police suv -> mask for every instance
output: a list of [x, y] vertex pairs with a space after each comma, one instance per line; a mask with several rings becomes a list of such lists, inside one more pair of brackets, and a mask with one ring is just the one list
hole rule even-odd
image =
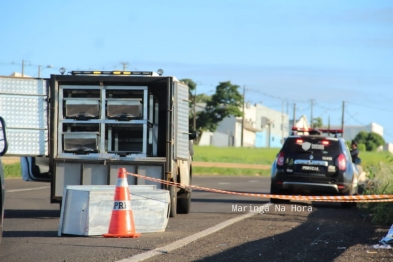
[[[287, 138], [282, 148], [279, 152], [272, 166], [271, 179], [271, 186], [270, 193], [281, 195], [301, 194], [312, 195], [356, 195], [358, 192], [358, 174], [355, 167], [352, 163], [350, 152], [343, 138], [338, 135], [342, 134], [342, 130], [318, 129], [308, 129], [292, 127], [293, 134]], [[342, 206], [346, 207], [350, 207], [355, 204], [342, 202]], [[276, 203], [284, 201], [272, 197], [271, 202]]]

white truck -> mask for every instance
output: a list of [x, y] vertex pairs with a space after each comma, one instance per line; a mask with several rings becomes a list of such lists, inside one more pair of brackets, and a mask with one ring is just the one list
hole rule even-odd
[[182, 183], [184, 188], [168, 186], [131, 176], [127, 177], [129, 185], [154, 184], [159, 188], [169, 190], [171, 199], [170, 214], [173, 218], [178, 213], [190, 213], [191, 192], [188, 186], [191, 182], [192, 172], [192, 145], [189, 141], [195, 138], [195, 132], [189, 133], [189, 87], [172, 76], [163, 76], [160, 69], [159, 73], [144, 71], [72, 71], [65, 74], [64, 68], [59, 75], [51, 75], [49, 79], [0, 77], [0, 114], [7, 123], [8, 155], [21, 156], [22, 175], [24, 180], [37, 181], [47, 181], [51, 183], [50, 203], [61, 203], [64, 186], [71, 185], [116, 185], [118, 168], [125, 168], [129, 172], [170, 181]]

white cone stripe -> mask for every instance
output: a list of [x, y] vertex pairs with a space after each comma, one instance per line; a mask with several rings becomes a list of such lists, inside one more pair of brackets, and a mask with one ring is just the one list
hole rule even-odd
[[126, 178], [118, 178], [117, 180], [116, 187], [128, 187], [128, 182]]
[[113, 211], [114, 210], [131, 210], [131, 202], [129, 201], [114, 201]]

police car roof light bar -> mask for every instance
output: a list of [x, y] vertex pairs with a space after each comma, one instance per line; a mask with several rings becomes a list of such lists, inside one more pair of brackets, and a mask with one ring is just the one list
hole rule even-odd
[[293, 131], [302, 132], [311, 132], [309, 133], [316, 132], [332, 134], [338, 134], [338, 133], [342, 134], [343, 132], [343, 130], [341, 129], [329, 129], [311, 128], [305, 128], [293, 126], [291, 130]]

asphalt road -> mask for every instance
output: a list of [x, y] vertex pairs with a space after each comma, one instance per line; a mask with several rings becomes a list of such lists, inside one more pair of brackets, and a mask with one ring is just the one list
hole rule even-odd
[[[233, 217], [239, 216], [243, 212], [232, 212], [232, 203], [259, 204], [266, 203], [266, 200], [196, 191], [193, 194], [191, 214], [185, 215], [179, 215], [175, 218], [170, 218], [166, 231], [162, 233], [153, 233], [145, 234], [139, 239], [106, 239], [99, 237], [57, 236], [59, 224], [59, 204], [49, 204], [49, 183], [25, 182], [19, 179], [6, 179], [5, 219], [3, 239], [0, 249], [0, 261], [98, 261], [114, 261], [132, 256], [157, 247], [162, 246], [210, 227]], [[255, 192], [267, 192], [267, 178], [222, 178], [194, 177], [194, 184], [221, 189], [240, 189]], [[39, 188], [36, 190], [26, 190], [26, 189]]]
[[[59, 204], [49, 204], [49, 184], [45, 183], [25, 182], [18, 179], [6, 179], [5, 229], [0, 250], [0, 261], [4, 262], [13, 261], [117, 261], [145, 253], [157, 248], [155, 256], [146, 261], [302, 261], [392, 261], [393, 253], [389, 250], [374, 250], [369, 246], [376, 243], [386, 235], [387, 227], [373, 227], [358, 209], [343, 209], [337, 204], [292, 203], [283, 205], [266, 205], [269, 200], [197, 191], [193, 192], [191, 213], [171, 218], [165, 232], [161, 233], [147, 233], [136, 239], [111, 239], [99, 237], [57, 236], [59, 224]], [[229, 190], [260, 193], [269, 193], [269, 178], [257, 177], [194, 177], [193, 183], [200, 186]], [[187, 243], [187, 238], [204, 231], [231, 219], [246, 216], [250, 209], [256, 209], [260, 212], [199, 239], [189, 240], [189, 244], [181, 247], [181, 243]], [[177, 249], [167, 245], [174, 243], [180, 243]]]

